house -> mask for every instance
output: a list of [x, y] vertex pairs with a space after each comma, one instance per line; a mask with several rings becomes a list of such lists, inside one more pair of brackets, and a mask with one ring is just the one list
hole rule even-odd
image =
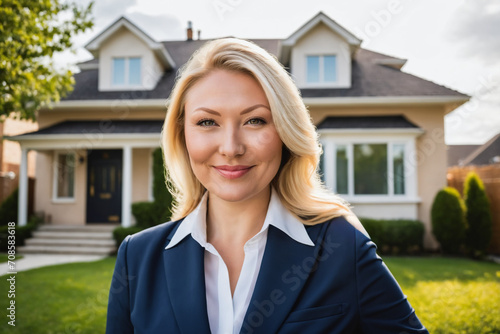
[[479, 166], [481, 165], [500, 164], [500, 132], [482, 145], [452, 145], [448, 146], [448, 166], [468, 166], [472, 165]]
[[[426, 246], [434, 247], [435, 243], [430, 234], [430, 209], [436, 192], [446, 185], [446, 146], [444, 142], [444, 116], [469, 100], [466, 95], [406, 73], [401, 70], [407, 61], [360, 48], [362, 41], [321, 12], [285, 39], [256, 39], [252, 40], [273, 54], [287, 67], [298, 86], [318, 130], [324, 150], [321, 166], [325, 183], [353, 204], [355, 213], [362, 217], [419, 219], [427, 225]], [[73, 93], [51, 108], [39, 111], [40, 130], [11, 138], [21, 144], [23, 166], [29, 151], [37, 151], [36, 211], [44, 211], [52, 224], [84, 225], [94, 223], [119, 223], [124, 226], [134, 225], [130, 207], [133, 202], [152, 200], [151, 151], [158, 147], [167, 101], [178, 70], [205, 41], [192, 39], [192, 30], [188, 28], [186, 40], [157, 42], [123, 16], [89, 42], [86, 47], [94, 56], [93, 60], [80, 64], [81, 72], [75, 75], [76, 84]], [[26, 172], [22, 169], [21, 176], [19, 224], [26, 224]]]

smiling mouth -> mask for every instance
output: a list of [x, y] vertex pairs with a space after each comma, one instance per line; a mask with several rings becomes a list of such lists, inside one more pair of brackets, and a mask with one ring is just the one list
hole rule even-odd
[[214, 166], [215, 170], [222, 176], [229, 179], [234, 179], [239, 178], [243, 176], [249, 172], [254, 166]]

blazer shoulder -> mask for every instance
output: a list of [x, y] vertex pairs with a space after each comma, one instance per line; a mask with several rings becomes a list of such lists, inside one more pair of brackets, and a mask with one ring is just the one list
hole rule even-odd
[[[317, 230], [320, 234], [324, 233], [326, 238], [329, 235], [338, 238], [346, 239], [347, 238], [359, 239], [367, 241], [371, 239], [368, 234], [362, 225], [359, 221], [356, 216], [353, 215], [352, 217], [341, 216], [331, 219], [319, 224], [312, 226], [307, 227], [312, 230]], [[323, 233], [319, 232], [320, 229]]]

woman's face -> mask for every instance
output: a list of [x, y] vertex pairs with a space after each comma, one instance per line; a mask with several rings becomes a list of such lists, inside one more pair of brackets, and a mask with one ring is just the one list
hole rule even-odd
[[282, 142], [279, 137], [274, 124], [266, 95], [258, 82], [250, 76], [242, 73], [219, 70], [215, 70], [196, 83], [187, 93], [185, 107], [185, 121], [184, 125], [186, 145], [192, 169], [197, 178], [209, 192], [211, 196], [216, 196], [226, 201], [234, 202], [246, 200], [269, 190], [268, 186], [277, 173], [281, 162]]

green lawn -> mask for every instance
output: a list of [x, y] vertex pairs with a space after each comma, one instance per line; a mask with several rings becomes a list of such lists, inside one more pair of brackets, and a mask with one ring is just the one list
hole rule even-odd
[[[486, 333], [500, 333], [500, 265], [457, 258], [416, 258], [388, 257], [384, 259], [399, 282], [421, 320], [428, 328], [431, 333], [444, 333], [448, 334], [461, 333], [479, 334]], [[16, 278], [16, 328], [8, 327], [5, 315], [1, 315], [0, 333], [104, 333], [105, 319], [109, 285], [114, 265], [115, 258], [108, 258], [101, 261], [90, 263], [68, 264], [37, 269], [19, 273]], [[4, 297], [8, 290], [6, 275], [0, 279], [0, 309], [6, 311], [8, 299]]]
[[[0, 263], [3, 263], [8, 261], [8, 254], [4, 253], [0, 253]], [[19, 260], [23, 258], [23, 256], [17, 255], [15, 257], [15, 261]]]

